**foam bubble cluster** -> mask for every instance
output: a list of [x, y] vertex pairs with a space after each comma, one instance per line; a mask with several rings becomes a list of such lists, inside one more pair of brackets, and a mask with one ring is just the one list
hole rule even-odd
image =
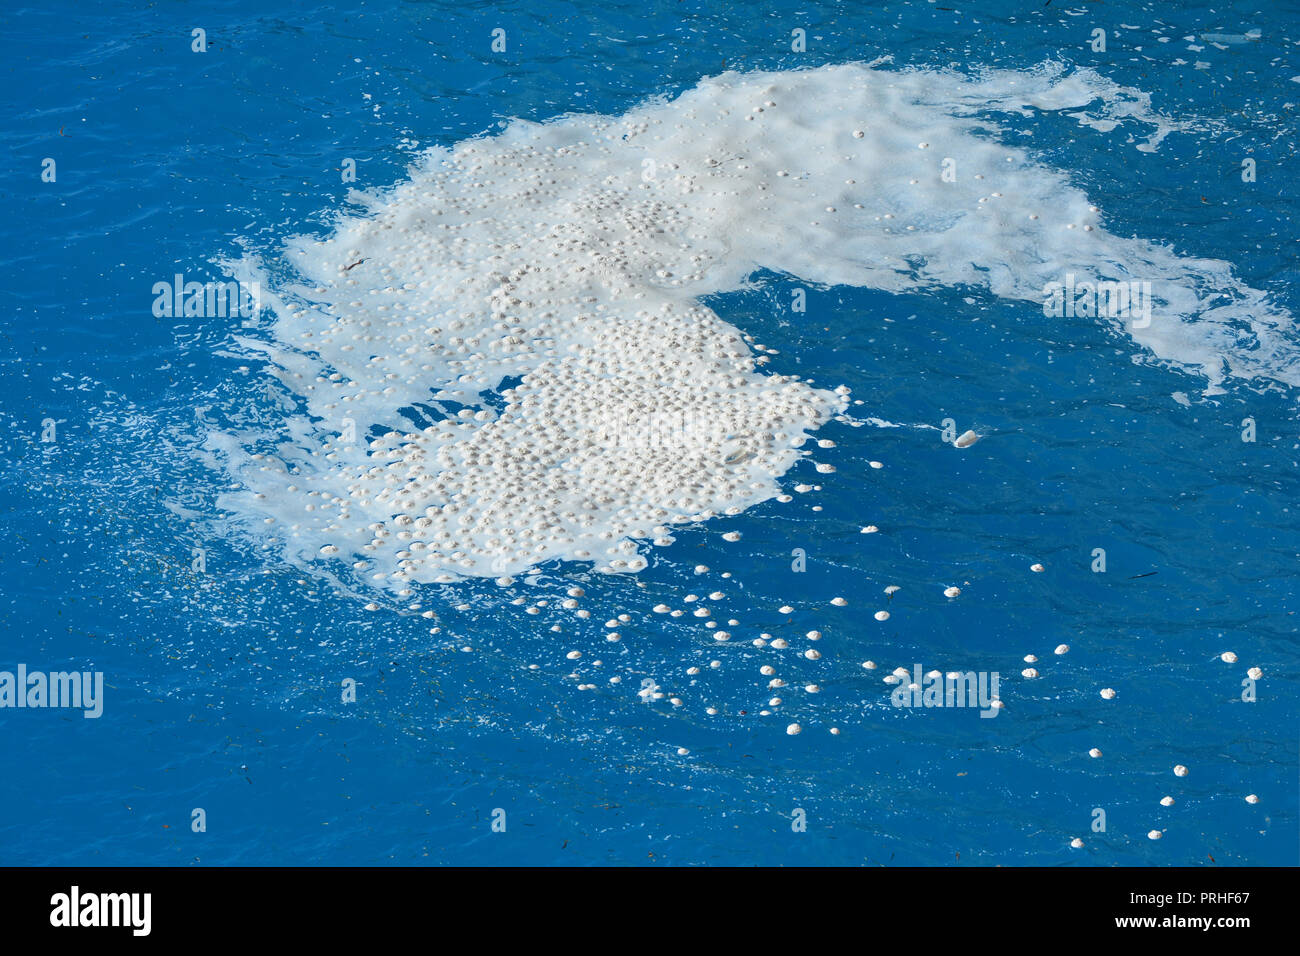
[[639, 543], [669, 544], [674, 526], [734, 513], [781, 493], [778, 479], [805, 455], [806, 435], [846, 408], [848, 388], [823, 389], [764, 367], [779, 357], [718, 317], [701, 297], [742, 287], [759, 267], [810, 281], [904, 291], [943, 285], [981, 286], [1000, 296], [1041, 302], [1044, 286], [1070, 272], [1105, 280], [1151, 279], [1161, 311], [1149, 327], [1128, 332], [1155, 355], [1201, 369], [1215, 384], [1225, 372], [1300, 379], [1280, 315], [1220, 263], [1179, 258], [1161, 246], [1106, 233], [1100, 212], [1065, 176], [998, 142], [987, 112], [1081, 108], [1079, 123], [1142, 122], [1152, 127], [1151, 148], [1171, 129], [1139, 99], [1089, 71], [999, 71], [973, 78], [943, 71], [882, 71], [852, 64], [813, 70], [716, 76], [670, 101], [652, 101], [621, 116], [569, 115], [544, 124], [515, 121], [499, 134], [431, 150], [391, 189], [357, 195], [362, 211], [339, 219], [328, 239], [290, 239], [284, 256], [303, 281], [277, 287], [261, 263], [249, 258], [235, 270], [260, 281], [274, 317], [270, 341], [248, 338], [299, 403], [276, 436], [246, 434], [212, 439], [247, 490], [225, 496], [222, 506], [272, 525], [294, 560], [339, 559], [384, 587], [516, 574], [552, 559], [586, 561], [605, 571], [638, 571], [648, 563]]

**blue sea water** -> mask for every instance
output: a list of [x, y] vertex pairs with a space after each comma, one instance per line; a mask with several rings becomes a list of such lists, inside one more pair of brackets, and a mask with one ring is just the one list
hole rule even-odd
[[[854, 389], [853, 415], [933, 428], [825, 425], [834, 476], [797, 465], [781, 482], [823, 488], [728, 519], [743, 540], [725, 545], [712, 522], [685, 529], [635, 577], [557, 563], [511, 592], [555, 600], [577, 582], [594, 612], [590, 628], [563, 637], [503, 602], [491, 580], [428, 590], [441, 624], [358, 601], [226, 525], [215, 499], [232, 484], [197, 452], [218, 423], [274, 421], [283, 401], [232, 343], [238, 319], [154, 317], [152, 286], [173, 276], [220, 280], [217, 262], [329, 227], [330, 213], [348, 208], [342, 163], [354, 158], [361, 187], [399, 182], [419, 150], [575, 111], [615, 114], [727, 70], [786, 70], [892, 57], [883, 68], [1026, 69], [1050, 59], [1146, 92], [1160, 114], [1205, 121], [1143, 153], [1130, 126], [1092, 130], [1047, 110], [1015, 123], [1016, 140], [1106, 209], [1108, 230], [1232, 264], [1237, 277], [1296, 315], [1300, 32], [1295, 4], [979, 4], [455, 3], [258, 4], [239, 2], [144, 5], [52, 2], [0, 12], [5, 210], [0, 239], [8, 272], [0, 332], [0, 670], [102, 670], [108, 687], [101, 719], [72, 710], [0, 709], [0, 864], [780, 864], [1295, 865], [1300, 847], [1300, 654], [1297, 649], [1300, 418], [1293, 387], [1227, 380], [1221, 395], [1094, 320], [1045, 318], [1041, 308], [958, 287], [899, 293], [849, 287], [809, 288], [806, 314], [785, 309], [797, 279], [772, 273], [708, 303], [722, 318], [777, 350], [779, 370]], [[1006, 709], [991, 721], [966, 710], [892, 708], [881, 675], [911, 665], [1000, 672]], [[654, 615], [635, 615], [618, 649], [602, 643], [604, 617], [694, 591], [721, 590], [746, 639], [725, 653]], [[794, 637], [823, 630], [819, 696], [791, 689], [771, 714], [746, 640], [762, 630]], [[683, 696], [680, 708], [604, 683], [624, 654], [630, 673]], [[984, 436], [961, 453], [938, 438], [947, 418]], [[575, 690], [572, 669], [597, 683], [597, 692]], [[1244, 701], [1247, 666], [1264, 671]], [[357, 701], [342, 702], [343, 680], [357, 681]], [[1021, 679], [1027, 653], [1042, 674]]]

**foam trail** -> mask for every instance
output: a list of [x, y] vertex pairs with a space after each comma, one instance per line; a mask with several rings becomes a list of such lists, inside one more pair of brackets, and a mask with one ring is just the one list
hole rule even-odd
[[223, 497], [224, 508], [271, 523], [292, 560], [345, 559], [369, 579], [408, 594], [410, 583], [515, 573], [551, 559], [591, 561], [602, 571], [636, 571], [647, 563], [636, 541], [669, 542], [673, 525], [736, 512], [778, 493], [777, 479], [804, 455], [805, 434], [846, 408], [848, 389], [818, 390], [794, 377], [765, 374], [745, 337], [700, 303], [700, 296], [741, 288], [758, 268], [784, 271], [809, 282], [903, 291], [964, 284], [1037, 304], [1029, 321], [1042, 321], [1044, 287], [1071, 274], [1092, 280], [1151, 282], [1156, 306], [1150, 326], [1113, 324], [1154, 356], [1202, 373], [1213, 390], [1228, 376], [1300, 385], [1290, 317], [1237, 279], [1223, 262], [1181, 257], [1159, 243], [1109, 234], [1084, 192], [1022, 150], [999, 143], [989, 112], [1067, 111], [1085, 127], [1143, 124], [1152, 150], [1167, 133], [1189, 126], [1152, 113], [1147, 98], [1084, 69], [1068, 73], [1058, 65], [969, 76], [933, 70], [882, 71], [852, 64], [811, 70], [711, 77], [672, 101], [651, 101], [620, 116], [569, 115], [544, 124], [516, 121], [498, 135], [431, 150], [392, 189], [360, 194], [361, 213], [340, 218], [331, 237], [290, 239], [283, 258], [304, 281], [278, 285], [252, 257], [234, 267], [239, 278], [259, 281], [274, 318], [270, 339], [244, 337], [241, 345], [261, 353], [301, 405], [278, 434], [214, 435], [209, 443], [248, 490]]

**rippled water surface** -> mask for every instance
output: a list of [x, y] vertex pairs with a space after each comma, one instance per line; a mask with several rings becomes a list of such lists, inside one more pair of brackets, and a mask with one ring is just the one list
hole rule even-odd
[[[1295, 184], [1300, 58], [1294, 5], [1055, 4], [1032, 7], [826, 4], [378, 4], [296, 6], [229, 2], [136, 8], [53, 3], [0, 13], [6, 154], [0, 414], [0, 671], [103, 671], [105, 712], [0, 708], [0, 822], [6, 863], [203, 864], [1296, 864], [1300, 353]], [[1042, 287], [1071, 273], [1152, 283], [1152, 322], [1044, 314]], [[894, 706], [915, 668], [999, 675], [1001, 710]], [[154, 284], [257, 280], [255, 316], [156, 315]], [[647, 418], [677, 402], [723, 424], [721, 438], [648, 433]], [[489, 549], [515, 522], [555, 522], [550, 550]], [[565, 449], [530, 472], [511, 456], [538, 435]], [[511, 433], [511, 388], [539, 396]], [[376, 497], [388, 473], [413, 482], [405, 496]], [[425, 459], [381, 457], [423, 443]], [[619, 555], [576, 554], [626, 539]]]

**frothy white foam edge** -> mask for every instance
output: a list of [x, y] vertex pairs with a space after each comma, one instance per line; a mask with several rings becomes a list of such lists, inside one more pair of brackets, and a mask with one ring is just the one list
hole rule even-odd
[[[278, 536], [294, 562], [348, 559], [364, 577], [401, 591], [414, 582], [521, 573], [542, 560], [589, 560], [602, 570], [639, 570], [636, 541], [671, 539], [671, 525], [741, 510], [778, 493], [777, 479], [803, 456], [800, 437], [845, 408], [844, 396], [761, 371], [741, 333], [699, 303], [699, 297], [739, 288], [761, 267], [817, 283], [904, 291], [965, 284], [1041, 305], [1044, 287], [1065, 277], [1151, 282], [1157, 307], [1149, 327], [1109, 323], [1153, 356], [1202, 375], [1213, 392], [1231, 375], [1259, 383], [1300, 384], [1290, 315], [1235, 278], [1227, 262], [1178, 256], [1162, 243], [1110, 234], [1084, 192], [1021, 149], [1002, 144], [991, 114], [1063, 111], [1094, 130], [1136, 125], [1151, 131], [1143, 149], [1194, 123], [1156, 114], [1146, 94], [1118, 86], [1093, 71], [1048, 64], [1026, 71], [878, 70], [851, 64], [811, 70], [714, 76], [673, 100], [653, 100], [620, 116], [568, 115], [543, 124], [515, 120], [503, 133], [426, 151], [402, 184], [354, 194], [362, 211], [340, 217], [328, 239], [290, 238], [283, 259], [303, 281], [279, 283], [256, 255], [227, 265], [236, 279], [258, 283], [273, 317], [268, 336], [239, 335], [238, 347], [261, 356], [301, 406], [271, 430], [209, 435], [207, 449], [249, 490], [225, 495], [219, 504]], [[477, 420], [419, 431], [397, 410], [432, 397], [477, 408]], [[672, 401], [701, 419], [661, 448], [645, 435], [609, 442], [611, 427], [653, 432], [653, 413]], [[478, 391], [496, 389], [504, 376], [523, 376], [524, 386], [503, 414], [478, 405]], [[417, 562], [409, 548], [433, 527], [448, 536]], [[541, 537], [501, 546], [502, 533], [523, 528]], [[376, 501], [393, 476], [410, 491]], [[365, 441], [372, 424], [391, 430], [388, 439]], [[944, 159], [955, 160], [955, 182], [942, 179]], [[338, 440], [350, 420], [358, 433], [352, 443]], [[533, 441], [541, 431], [559, 456]]]

